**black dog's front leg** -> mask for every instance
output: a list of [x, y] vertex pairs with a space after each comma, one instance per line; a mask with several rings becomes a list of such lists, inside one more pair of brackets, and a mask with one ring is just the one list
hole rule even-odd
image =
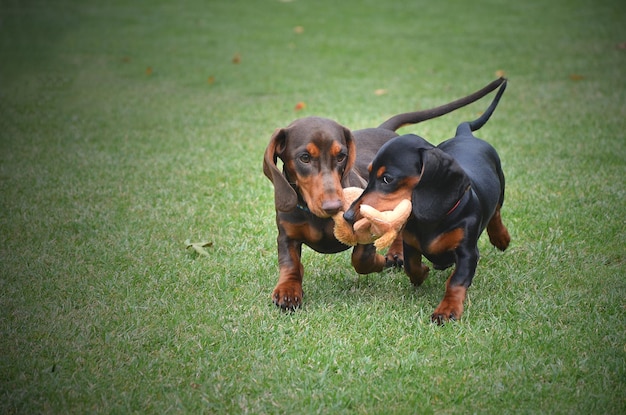
[[408, 236], [406, 233], [403, 245], [404, 265], [405, 272], [414, 286], [420, 286], [426, 279], [428, 277], [429, 269], [426, 265], [422, 263], [422, 251], [406, 241]]
[[385, 267], [395, 267], [402, 268], [404, 264], [403, 241], [400, 233], [393, 242], [389, 248], [387, 253], [385, 257], [386, 262]]
[[446, 283], [446, 289], [443, 300], [434, 311], [431, 317], [431, 321], [441, 324], [449, 320], [455, 320], [460, 319], [464, 309], [464, 301], [466, 297], [467, 288], [471, 285], [475, 272], [477, 266], [479, 255], [477, 248], [469, 249], [466, 247], [461, 246], [455, 250], [457, 259], [455, 269], [449, 278]]

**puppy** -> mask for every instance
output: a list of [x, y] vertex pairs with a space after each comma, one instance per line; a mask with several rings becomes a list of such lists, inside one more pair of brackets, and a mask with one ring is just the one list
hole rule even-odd
[[369, 182], [363, 193], [344, 214], [346, 221], [353, 223], [360, 218], [359, 208], [361, 204], [367, 204], [381, 211], [393, 209], [404, 198], [412, 201], [412, 212], [402, 233], [405, 272], [416, 287], [428, 277], [429, 268], [422, 263], [422, 255], [431, 261], [436, 269], [445, 269], [455, 264], [455, 268], [447, 281], [444, 297], [431, 316], [432, 321], [441, 324], [448, 320], [459, 319], [463, 312], [467, 288], [471, 285], [479, 258], [477, 243], [482, 231], [486, 228], [491, 244], [503, 251], [509, 246], [510, 236], [502, 222], [500, 212], [504, 200], [505, 182], [498, 153], [490, 144], [474, 136], [472, 132], [481, 128], [493, 113], [506, 87], [506, 80], [501, 85], [494, 99], [485, 113], [476, 120], [459, 124], [455, 137], [440, 144], [436, 147], [417, 135], [405, 135], [392, 139], [382, 146], [370, 165]]
[[[302, 284], [304, 269], [301, 260], [301, 252], [303, 243], [319, 253], [336, 253], [350, 248], [335, 238], [333, 230], [334, 224], [332, 216], [342, 210], [344, 201], [343, 188], [352, 186], [364, 188], [368, 174], [367, 167], [381, 146], [397, 135], [395, 131], [405, 125], [413, 124], [445, 114], [479, 99], [497, 88], [505, 81], [502, 77], [478, 91], [463, 98], [433, 109], [396, 115], [375, 128], [352, 131], [334, 121], [325, 118], [309, 117], [297, 120], [284, 128], [277, 129], [272, 136], [264, 154], [263, 167], [264, 174], [273, 182], [276, 214], [279, 273], [278, 281], [272, 295], [273, 302], [283, 310], [294, 310], [302, 304]], [[398, 239], [390, 248], [385, 257], [377, 253], [373, 244], [356, 246], [352, 253], [352, 264], [357, 272], [363, 274], [382, 271], [384, 266], [402, 265], [402, 242]], [[282, 171], [276, 166], [279, 158], [282, 162]]]

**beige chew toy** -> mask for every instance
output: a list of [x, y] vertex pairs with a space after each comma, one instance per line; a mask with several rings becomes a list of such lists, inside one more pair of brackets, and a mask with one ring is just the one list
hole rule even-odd
[[340, 241], [345, 244], [353, 246], [359, 244], [368, 244], [373, 243], [378, 251], [389, 247], [403, 227], [411, 213], [412, 205], [410, 201], [406, 199], [402, 200], [393, 210], [387, 211], [379, 211], [371, 206], [367, 205], [361, 205], [360, 212], [363, 217], [352, 226], [343, 218], [344, 211], [349, 208], [353, 201], [359, 197], [363, 190], [355, 187], [344, 188], [344, 210], [333, 216], [335, 222], [334, 231], [335, 237]]

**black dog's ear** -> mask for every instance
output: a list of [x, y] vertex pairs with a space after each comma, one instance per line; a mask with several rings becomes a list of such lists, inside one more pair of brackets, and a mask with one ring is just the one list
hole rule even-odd
[[348, 182], [349, 178], [349, 174], [351, 170], [354, 165], [356, 158], [356, 146], [353, 134], [347, 127], [343, 127], [343, 131], [346, 143], [347, 149], [347, 162], [341, 178], [343, 188], [344, 187], [349, 187], [350, 185]]
[[434, 222], [440, 220], [452, 209], [462, 196], [470, 184], [469, 179], [459, 164], [449, 155], [436, 148], [421, 151], [422, 155], [421, 160], [422, 166], [420, 179], [412, 194], [412, 204], [413, 214], [419, 221]]
[[278, 211], [285, 212], [293, 211], [297, 204], [297, 195], [295, 191], [282, 173], [277, 167], [276, 163], [279, 154], [283, 152], [286, 146], [287, 132], [285, 129], [277, 129], [272, 136], [270, 141], [265, 151], [263, 165], [264, 174], [273, 182], [275, 193], [275, 206]]

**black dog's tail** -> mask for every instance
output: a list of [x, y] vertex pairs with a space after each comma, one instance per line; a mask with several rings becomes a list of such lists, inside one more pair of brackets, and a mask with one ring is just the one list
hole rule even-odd
[[[506, 85], [506, 79], [502, 77], [485, 86], [480, 90], [473, 93], [465, 97], [438, 107], [426, 110], [400, 114], [393, 117], [381, 124], [378, 128], [395, 131], [403, 126], [414, 124], [427, 120], [441, 116], [467, 105], [480, 99], [496, 89], [500, 85]], [[501, 92], [495, 99], [499, 99]]]
[[501, 85], [496, 95], [490, 105], [484, 113], [478, 118], [475, 120], [463, 124], [468, 124], [469, 128], [472, 132], [478, 130], [485, 125], [495, 110], [506, 88], [507, 84], [507, 80], [505, 78], [504, 81]]

